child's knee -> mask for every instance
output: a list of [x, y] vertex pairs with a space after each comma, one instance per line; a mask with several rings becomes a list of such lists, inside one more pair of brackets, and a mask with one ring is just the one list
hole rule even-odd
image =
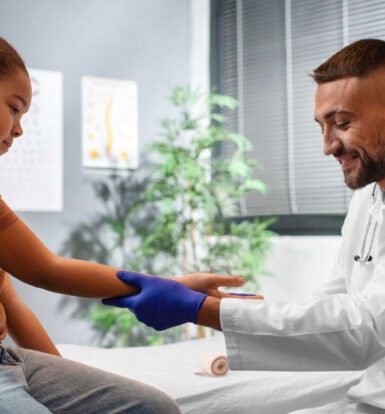
[[150, 389], [146, 397], [142, 402], [142, 410], [144, 410], [139, 413], [148, 414], [182, 414], [178, 406], [174, 400], [169, 396], [163, 392], [153, 388]]
[[115, 409], [119, 408], [118, 412], [123, 414], [182, 414], [176, 403], [172, 398], [162, 391], [149, 385], [132, 380], [124, 379], [115, 375], [109, 383], [109, 387], [110, 393], [103, 392], [103, 398], [106, 398]]

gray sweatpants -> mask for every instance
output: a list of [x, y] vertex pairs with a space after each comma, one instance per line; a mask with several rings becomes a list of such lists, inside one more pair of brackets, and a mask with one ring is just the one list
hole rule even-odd
[[66, 414], [181, 414], [174, 401], [162, 392], [150, 386], [62, 358], [21, 348], [7, 348], [0, 344], [0, 414], [46, 414], [51, 413]]

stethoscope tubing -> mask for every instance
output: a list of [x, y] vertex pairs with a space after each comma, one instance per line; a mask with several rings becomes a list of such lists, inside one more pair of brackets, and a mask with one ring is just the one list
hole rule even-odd
[[[363, 241], [361, 248], [360, 255], [355, 255], [353, 260], [361, 264], [366, 264], [372, 261], [371, 251], [372, 249], [375, 236], [378, 225], [377, 220], [375, 222], [371, 239], [368, 251], [365, 256], [365, 250], [370, 230], [372, 226], [373, 217], [370, 213], [368, 220]], [[374, 204], [376, 200], [377, 187], [377, 183], [375, 183], [372, 193], [372, 203]]]

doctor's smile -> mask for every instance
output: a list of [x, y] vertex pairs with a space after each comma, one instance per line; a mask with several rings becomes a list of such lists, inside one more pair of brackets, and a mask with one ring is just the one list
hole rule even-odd
[[350, 169], [355, 166], [355, 161], [358, 160], [359, 162], [359, 155], [356, 153], [344, 153], [340, 155], [337, 153], [335, 153], [334, 156], [341, 165], [342, 170], [345, 171]]

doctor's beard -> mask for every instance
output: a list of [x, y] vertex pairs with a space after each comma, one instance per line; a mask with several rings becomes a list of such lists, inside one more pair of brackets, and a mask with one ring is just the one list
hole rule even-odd
[[[367, 152], [363, 150], [361, 154], [355, 151], [354, 152], [358, 157], [360, 164], [357, 169], [350, 169], [343, 172], [346, 185], [353, 190], [361, 188], [371, 183], [382, 181], [385, 177], [385, 149], [384, 149], [376, 155], [376, 158], [369, 156]], [[332, 155], [337, 157], [346, 154], [353, 152], [349, 151], [345, 148], [341, 148]]]

